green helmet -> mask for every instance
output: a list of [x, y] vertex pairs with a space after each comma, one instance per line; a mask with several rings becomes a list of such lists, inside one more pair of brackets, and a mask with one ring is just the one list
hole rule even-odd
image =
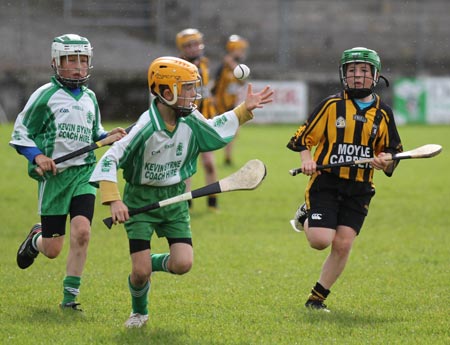
[[89, 40], [76, 34], [66, 34], [54, 38], [51, 48], [52, 66], [55, 72], [56, 77], [60, 82], [69, 87], [78, 87], [86, 84], [91, 74], [88, 72], [87, 76], [79, 79], [70, 79], [61, 77], [59, 73], [61, 65], [61, 58], [70, 55], [78, 55], [76, 56], [84, 55], [88, 57], [89, 70], [92, 69], [92, 47]]
[[[345, 90], [349, 92], [350, 96], [355, 96], [355, 98], [362, 98], [372, 93], [374, 88], [378, 83], [381, 71], [381, 62], [379, 57], [376, 51], [363, 47], [356, 47], [344, 51], [341, 57], [339, 69], [341, 82]], [[346, 79], [346, 66], [351, 63], [367, 63], [371, 65], [373, 81], [371, 89], [349, 89]]]

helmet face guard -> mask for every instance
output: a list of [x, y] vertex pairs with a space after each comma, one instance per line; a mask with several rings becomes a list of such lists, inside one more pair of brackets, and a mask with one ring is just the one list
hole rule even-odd
[[[175, 110], [178, 116], [186, 116], [192, 113], [197, 107], [195, 102], [203, 97], [198, 92], [201, 88], [201, 78], [199, 74], [198, 69], [194, 64], [182, 59], [174, 57], [162, 57], [153, 61], [150, 66], [148, 72], [148, 82], [151, 93], [157, 97], [159, 101]], [[164, 96], [164, 91], [168, 89], [171, 93], [173, 98], [169, 99]]]
[[[373, 50], [362, 47], [356, 47], [351, 49], [346, 50], [342, 55], [339, 68], [340, 77], [341, 83], [344, 89], [348, 93], [349, 97], [358, 99], [366, 97], [373, 93], [375, 87], [379, 81], [381, 69], [381, 62], [377, 53]], [[360, 63], [370, 64], [371, 74], [370, 76], [364, 74], [363, 79], [363, 84], [366, 85], [366, 80], [371, 79], [371, 84], [370, 88], [360, 88], [350, 87], [348, 81], [349, 77], [356, 78], [355, 75], [352, 76], [347, 73], [348, 66], [351, 64], [362, 64]]]
[[[89, 41], [85, 38], [75, 34], [65, 34], [54, 39], [51, 47], [52, 67], [55, 73], [56, 78], [65, 86], [71, 88], [76, 88], [87, 84], [90, 77], [90, 71], [92, 68], [92, 47]], [[61, 72], [67, 70], [73, 70], [71, 69], [63, 69], [61, 62], [64, 57], [68, 62], [68, 57], [74, 55], [78, 57], [78, 64], [81, 65], [81, 61], [80, 56], [87, 56], [88, 60], [88, 67], [86, 76], [78, 78], [69, 78], [61, 76]]]

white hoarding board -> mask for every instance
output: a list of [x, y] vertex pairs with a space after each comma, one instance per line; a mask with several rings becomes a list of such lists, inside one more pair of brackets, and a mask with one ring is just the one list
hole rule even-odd
[[426, 87], [426, 122], [430, 124], [437, 124], [450, 123], [450, 78], [436, 78], [428, 77], [424, 79]]
[[[301, 124], [307, 118], [308, 100], [308, 92], [306, 83], [298, 81], [273, 81], [269, 80], [263, 81], [260, 80], [256, 81], [250, 81], [253, 87], [253, 91], [261, 91], [265, 85], [270, 85], [274, 91], [273, 102], [265, 105], [264, 109], [258, 109], [254, 110], [255, 118], [250, 122], [255, 123], [290, 123]], [[243, 92], [246, 92], [246, 88], [243, 88]]]

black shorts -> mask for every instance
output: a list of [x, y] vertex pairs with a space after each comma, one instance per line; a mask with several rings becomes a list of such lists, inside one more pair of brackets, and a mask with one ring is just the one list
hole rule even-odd
[[375, 190], [372, 184], [367, 182], [359, 182], [343, 179], [330, 173], [322, 172], [323, 173], [310, 180], [306, 192], [306, 198], [308, 209], [308, 227], [322, 227], [336, 229], [338, 225], [348, 226], [355, 230], [358, 235], [368, 212], [368, 210], [371, 199], [375, 194]]
[[[69, 212], [70, 216], [70, 220], [77, 216], [82, 216], [86, 217], [91, 224], [93, 218], [95, 202], [95, 195], [89, 194], [84, 194], [72, 198]], [[49, 216], [41, 216], [42, 230], [42, 238], [51, 238], [65, 235], [65, 232], [67, 215], [51, 215]]]

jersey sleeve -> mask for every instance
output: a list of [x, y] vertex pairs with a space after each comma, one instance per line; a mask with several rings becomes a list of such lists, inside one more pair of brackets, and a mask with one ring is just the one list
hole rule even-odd
[[42, 154], [41, 150], [40, 150], [36, 147], [22, 146], [16, 145], [15, 147], [18, 153], [26, 157], [27, 159], [30, 163], [34, 163], [34, 160], [36, 156]]
[[9, 143], [12, 147], [20, 146], [25, 147], [39, 147], [39, 143], [37, 141], [37, 136], [48, 121], [47, 121], [51, 116], [51, 111], [47, 104], [49, 94], [45, 92], [47, 88], [47, 84], [33, 93], [30, 97], [23, 110], [17, 117], [15, 122], [11, 140]]
[[126, 165], [130, 160], [132, 165], [133, 164], [132, 160], [134, 156], [134, 152], [136, 148], [143, 147], [141, 130], [143, 126], [143, 122], [138, 122], [133, 128], [128, 135], [117, 141], [108, 149], [98, 162], [90, 179], [90, 183], [98, 188], [100, 181], [107, 181], [117, 183], [118, 179], [117, 173], [118, 169]]
[[195, 134], [196, 140], [199, 146], [199, 150], [203, 152], [216, 150], [222, 148], [232, 141], [239, 127], [239, 119], [234, 111], [230, 111], [210, 119], [206, 119], [197, 111], [193, 113], [193, 121], [191, 121], [191, 126]]
[[304, 124], [299, 127], [296, 132], [291, 138], [286, 147], [293, 151], [299, 152], [310, 149], [318, 144], [319, 140], [323, 137], [326, 130], [328, 115], [330, 108], [335, 106], [335, 97], [328, 97], [317, 106], [310, 115]]
[[[390, 107], [384, 106], [384, 108], [386, 115], [384, 118], [384, 125], [385, 127], [376, 143], [375, 151], [375, 155], [377, 155], [381, 152], [385, 152], [394, 155], [403, 151], [403, 146], [401, 142], [400, 136], [396, 125], [393, 113]], [[394, 165], [392, 170], [388, 172], [384, 172], [386, 176], [392, 176], [393, 172], [399, 163], [399, 159], [393, 162]]]

